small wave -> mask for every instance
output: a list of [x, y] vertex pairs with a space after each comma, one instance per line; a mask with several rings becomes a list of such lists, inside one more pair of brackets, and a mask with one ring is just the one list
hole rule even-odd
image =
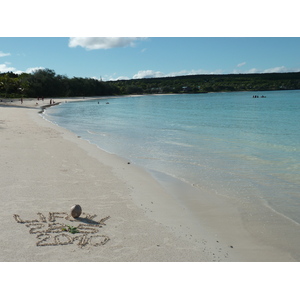
[[137, 157], [137, 159], [151, 160], [162, 160], [160, 158], [150, 157]]
[[108, 136], [106, 135], [108, 134], [101, 132], [96, 132], [88, 130], [87, 131], [88, 133], [94, 135]]
[[189, 144], [176, 142], [172, 141], [165, 141], [165, 144], [169, 144], [174, 145], [185, 147], [193, 147], [193, 145]]

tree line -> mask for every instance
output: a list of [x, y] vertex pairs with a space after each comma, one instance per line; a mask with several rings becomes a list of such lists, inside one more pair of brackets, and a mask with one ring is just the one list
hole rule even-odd
[[196, 93], [219, 92], [246, 91], [257, 91], [280, 90], [289, 90], [300, 89], [300, 72], [294, 72], [292, 73], [245, 74], [212, 75], [192, 75], [173, 77], [140, 79], [130, 80], [121, 80], [114, 82], [114, 84], [122, 94], [130, 94], [134, 93], [138, 94], [147, 93]]
[[118, 89], [109, 83], [104, 82], [91, 78], [85, 78], [77, 77], [69, 78], [66, 76], [60, 75], [56, 75], [54, 70], [46, 69], [40, 69], [31, 74], [26, 73], [18, 74], [10, 72], [0, 74], [0, 97], [9, 98], [16, 98], [23, 97], [27, 98], [44, 97], [66, 97], [89, 96], [97, 96], [118, 94]]
[[0, 97], [7, 98], [11, 98], [62, 97], [96, 96], [119, 95], [142, 94], [173, 93], [197, 93], [239, 91], [257, 91], [280, 90], [287, 90], [300, 89], [300, 72], [286, 73], [250, 74], [205, 75], [192, 75], [172, 77], [123, 80], [109, 81], [105, 82], [97, 79], [76, 77], [70, 78], [66, 76], [56, 74], [55, 71], [48, 69], [40, 69], [31, 74], [24, 73], [20, 74], [9, 72], [0, 74]]

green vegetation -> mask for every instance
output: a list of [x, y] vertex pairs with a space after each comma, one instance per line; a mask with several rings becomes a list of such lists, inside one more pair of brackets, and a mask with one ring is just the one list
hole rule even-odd
[[62, 230], [63, 231], [67, 231], [73, 234], [78, 233], [79, 233], [78, 229], [76, 229], [78, 228], [73, 226], [67, 225], [67, 227], [63, 227]]
[[53, 70], [46, 69], [44, 70], [39, 70], [31, 74], [21, 73], [23, 74], [18, 75], [11, 72], [0, 74], [0, 97], [9, 98], [15, 98], [26, 97], [33, 98], [40, 97], [38, 98], [46, 97], [50, 98], [57, 97], [95, 96], [119, 94], [113, 85], [91, 78], [82, 78], [76, 77], [70, 78], [60, 75], [56, 75]]
[[198, 93], [217, 92], [240, 91], [256, 91], [279, 90], [287, 90], [300, 89], [300, 72], [295, 73], [280, 73], [258, 74], [239, 74], [217, 75], [196, 75], [172, 77], [128, 80], [122, 80], [113, 82], [113, 85], [117, 87], [121, 94], [140, 94], [145, 93], [149, 94], [154, 93]]
[[172, 77], [123, 80], [105, 82], [90, 78], [85, 78], [75, 77], [71, 78], [61, 75], [56, 75], [54, 71], [49, 69], [43, 69], [30, 74], [25, 73], [17, 74], [10, 72], [0, 74], [0, 97], [7, 98], [16, 98], [27, 97], [31, 98], [42, 97], [49, 98], [60, 97], [95, 96], [117, 95], [140, 94], [175, 93], [198, 93], [217, 92], [240, 91], [257, 91], [280, 90], [291, 90], [300, 89], [300, 72], [288, 73], [246, 74], [210, 75], [195, 75]]

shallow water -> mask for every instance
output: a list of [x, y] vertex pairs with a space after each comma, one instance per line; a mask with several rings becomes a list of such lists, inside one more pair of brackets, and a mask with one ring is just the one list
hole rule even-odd
[[[188, 183], [246, 203], [259, 202], [266, 204], [273, 209], [300, 224], [300, 91], [274, 91], [270, 92], [246, 92], [181, 95], [155, 95], [106, 99], [81, 102], [69, 102], [46, 110], [44, 114], [45, 118], [72, 131], [110, 153], [114, 153], [148, 169], [165, 173]], [[267, 96], [265, 98], [252, 98], [254, 94]]]

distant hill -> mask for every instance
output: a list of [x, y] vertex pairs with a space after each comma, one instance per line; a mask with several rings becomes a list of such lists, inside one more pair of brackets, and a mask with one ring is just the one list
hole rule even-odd
[[286, 73], [243, 74], [211, 75], [192, 75], [172, 77], [138, 79], [111, 81], [101, 81], [91, 78], [84, 78], [76, 77], [70, 78], [60, 75], [56, 75], [53, 70], [45, 69], [36, 71], [32, 74], [16, 74], [9, 72], [0, 74], [0, 97], [8, 98], [27, 97], [64, 97], [87, 96], [121, 95], [136, 94], [178, 93], [197, 93], [218, 92], [243, 91], [291, 90], [300, 89], [300, 72]]
[[135, 79], [129, 80], [121, 80], [110, 83], [119, 89], [122, 94], [130, 94], [134, 93], [138, 94], [147, 93], [199, 93], [214, 92], [237, 91], [256, 91], [279, 90], [283, 90], [300, 89], [300, 72], [296, 72], [292, 73], [275, 73], [253, 74], [238, 74], [216, 75], [193, 75], [172, 77], [156, 78]]

